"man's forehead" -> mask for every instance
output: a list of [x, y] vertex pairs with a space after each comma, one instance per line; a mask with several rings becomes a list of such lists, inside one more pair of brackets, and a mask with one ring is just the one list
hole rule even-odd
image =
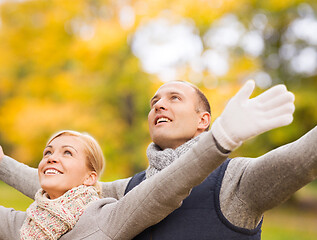
[[180, 93], [186, 95], [195, 93], [195, 89], [191, 86], [188, 84], [184, 82], [180, 82], [172, 81], [174, 82], [169, 82], [162, 85], [157, 91], [154, 96], [158, 96], [162, 94], [175, 93]]

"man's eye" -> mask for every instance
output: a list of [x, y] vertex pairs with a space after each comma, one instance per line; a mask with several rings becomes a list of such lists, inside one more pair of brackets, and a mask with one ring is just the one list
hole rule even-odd
[[151, 107], [152, 107], [159, 101], [157, 100], [153, 100], [151, 103]]
[[172, 96], [171, 99], [174, 100], [178, 100], [181, 99], [177, 96]]
[[70, 151], [66, 150], [64, 153], [65, 155], [69, 155], [72, 156], [72, 153]]

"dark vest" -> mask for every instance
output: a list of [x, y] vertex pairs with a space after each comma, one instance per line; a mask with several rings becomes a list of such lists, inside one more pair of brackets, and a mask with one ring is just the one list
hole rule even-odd
[[[233, 225], [225, 218], [220, 209], [219, 195], [223, 177], [230, 159], [228, 159], [214, 171], [199, 185], [192, 189], [191, 193], [183, 202], [182, 206], [174, 211], [159, 223], [145, 230], [133, 239], [140, 240], [212, 240], [239, 240], [237, 239], [250, 240], [261, 239], [261, 229], [262, 221], [256, 229], [250, 230], [237, 227]], [[125, 194], [145, 179], [145, 170], [135, 175], [130, 181], [126, 189]]]

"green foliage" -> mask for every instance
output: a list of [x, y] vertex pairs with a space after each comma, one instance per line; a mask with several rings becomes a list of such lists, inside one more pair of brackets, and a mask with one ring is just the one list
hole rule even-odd
[[269, 211], [265, 214], [263, 226], [262, 231], [263, 229], [262, 238], [264, 240], [295, 240], [299, 239], [304, 240], [311, 240], [316, 239], [317, 234], [316, 227], [316, 215], [314, 212], [298, 210], [284, 206], [274, 210]]
[[1, 205], [8, 208], [12, 208], [16, 210], [23, 211], [25, 211], [28, 207], [33, 201], [33, 200], [25, 196], [16, 190], [8, 186], [2, 182], [0, 182], [0, 193], [1, 191], [0, 200]]

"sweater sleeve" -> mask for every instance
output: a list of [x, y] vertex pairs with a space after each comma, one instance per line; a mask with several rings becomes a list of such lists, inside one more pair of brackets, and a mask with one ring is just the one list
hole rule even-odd
[[306, 134], [296, 141], [278, 148], [264, 155], [257, 158], [237, 158], [232, 160], [229, 164], [222, 184], [220, 196], [222, 211], [229, 221], [237, 226], [251, 229], [257, 226], [264, 212], [277, 206], [287, 200], [291, 195], [304, 186], [317, 178], [317, 126]]
[[1, 218], [0, 225], [0, 240], [6, 240], [10, 239], [14, 240], [16, 239], [20, 239], [20, 229], [26, 217], [26, 213], [25, 212], [17, 211], [11, 208], [6, 208], [2, 206], [0, 206], [0, 220]]
[[227, 155], [220, 152], [216, 146], [210, 131], [205, 135], [186, 153], [163, 170], [144, 181], [132, 190], [121, 199], [114, 204], [106, 205], [99, 214], [98, 221], [102, 230], [108, 233], [111, 239], [130, 239], [148, 227], [159, 222], [163, 219], [175, 209], [181, 205], [183, 199], [189, 195], [191, 188], [199, 184], [215, 169], [227, 158]]
[[114, 198], [118, 200], [124, 196], [124, 193], [127, 186], [131, 178], [127, 178], [125, 179], [121, 179], [111, 182], [101, 182], [102, 193], [102, 197], [109, 197]]
[[35, 194], [40, 187], [38, 177], [37, 169], [30, 167], [11, 158], [5, 155], [0, 163], [0, 179], [6, 183], [19, 191], [30, 198], [34, 199]]
[[[6, 183], [19, 191], [30, 198], [34, 199], [35, 194], [40, 188], [38, 177], [37, 169], [30, 167], [11, 158], [5, 155], [0, 163], [0, 179]], [[123, 197], [125, 189], [130, 179], [131, 178], [125, 178], [127, 179], [122, 179], [111, 182], [101, 182], [102, 191], [103, 197], [111, 197], [117, 199], [119, 199]]]

